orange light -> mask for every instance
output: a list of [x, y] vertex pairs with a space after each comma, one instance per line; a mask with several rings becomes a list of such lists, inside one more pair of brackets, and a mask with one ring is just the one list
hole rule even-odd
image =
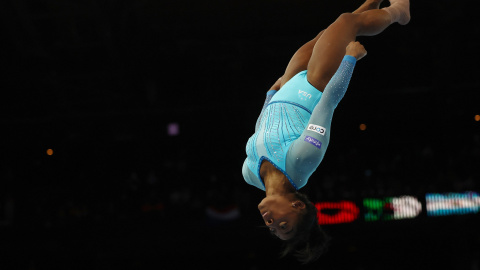
[[51, 149], [47, 149], [46, 151], [47, 155], [51, 156], [52, 154], [53, 156], [53, 150]]
[[367, 127], [366, 124], [362, 124], [364, 123], [360, 124], [359, 128], [361, 131], [365, 131]]
[[476, 122], [480, 121], [480, 115], [475, 115], [475, 121], [478, 121]]

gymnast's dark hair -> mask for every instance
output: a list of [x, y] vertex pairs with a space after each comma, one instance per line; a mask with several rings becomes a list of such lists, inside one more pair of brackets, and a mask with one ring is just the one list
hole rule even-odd
[[300, 217], [297, 227], [297, 234], [289, 240], [284, 241], [284, 248], [281, 254], [281, 258], [291, 253], [297, 258], [297, 260], [304, 264], [310, 263], [317, 260], [326, 250], [329, 244], [330, 238], [322, 229], [318, 223], [317, 214], [317, 210], [313, 203], [312, 204], [306, 195], [296, 191], [295, 195], [296, 199], [301, 200], [306, 205], [304, 214]]

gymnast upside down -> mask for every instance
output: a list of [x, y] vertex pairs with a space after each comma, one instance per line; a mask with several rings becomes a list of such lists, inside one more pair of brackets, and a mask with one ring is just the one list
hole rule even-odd
[[262, 218], [272, 234], [285, 241], [284, 255], [295, 251], [297, 257], [301, 262], [306, 263], [316, 260], [324, 250], [327, 239], [317, 222], [317, 210], [304, 194], [297, 191], [307, 184], [308, 179], [321, 163], [328, 145], [331, 132], [331, 124], [334, 111], [345, 94], [357, 61], [366, 55], [366, 50], [360, 43], [355, 41], [357, 36], [372, 36], [380, 33], [393, 23], [406, 24], [410, 21], [409, 0], [390, 0], [390, 6], [379, 9], [382, 0], [367, 0], [354, 12], [341, 14], [329, 27], [322, 31], [312, 40], [303, 45], [292, 57], [283, 75], [275, 83], [267, 93], [264, 105], [256, 123], [254, 134], [249, 139], [246, 146], [247, 157], [243, 165], [242, 172], [246, 182], [266, 192], [266, 196], [258, 206]]

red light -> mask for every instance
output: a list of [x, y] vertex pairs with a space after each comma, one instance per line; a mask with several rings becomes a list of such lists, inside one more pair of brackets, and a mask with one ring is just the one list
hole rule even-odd
[[353, 202], [347, 201], [341, 201], [339, 202], [319, 202], [315, 203], [315, 207], [317, 208], [318, 212], [318, 221], [320, 225], [325, 224], [331, 224], [348, 223], [352, 222], [358, 218], [359, 212], [359, 208]]

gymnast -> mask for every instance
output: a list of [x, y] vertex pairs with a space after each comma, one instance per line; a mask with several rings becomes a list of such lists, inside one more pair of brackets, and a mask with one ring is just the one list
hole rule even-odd
[[380, 33], [393, 23], [406, 24], [410, 21], [409, 0], [390, 0], [390, 6], [379, 9], [382, 0], [368, 0], [353, 12], [341, 14], [329, 27], [322, 31], [312, 40], [303, 45], [292, 57], [284, 73], [267, 93], [264, 105], [256, 123], [255, 132], [249, 139], [246, 146], [247, 157], [243, 165], [242, 172], [246, 182], [266, 192], [266, 197], [259, 203], [258, 208], [263, 219], [270, 232], [285, 242], [282, 256], [293, 253], [301, 263], [314, 262], [324, 252], [328, 238], [318, 224], [316, 208], [305, 195], [297, 191], [307, 184], [308, 179], [321, 163], [328, 145], [331, 131], [331, 123], [334, 111], [346, 92], [356, 62], [367, 54], [361, 43], [355, 41], [357, 36], [372, 36]]

